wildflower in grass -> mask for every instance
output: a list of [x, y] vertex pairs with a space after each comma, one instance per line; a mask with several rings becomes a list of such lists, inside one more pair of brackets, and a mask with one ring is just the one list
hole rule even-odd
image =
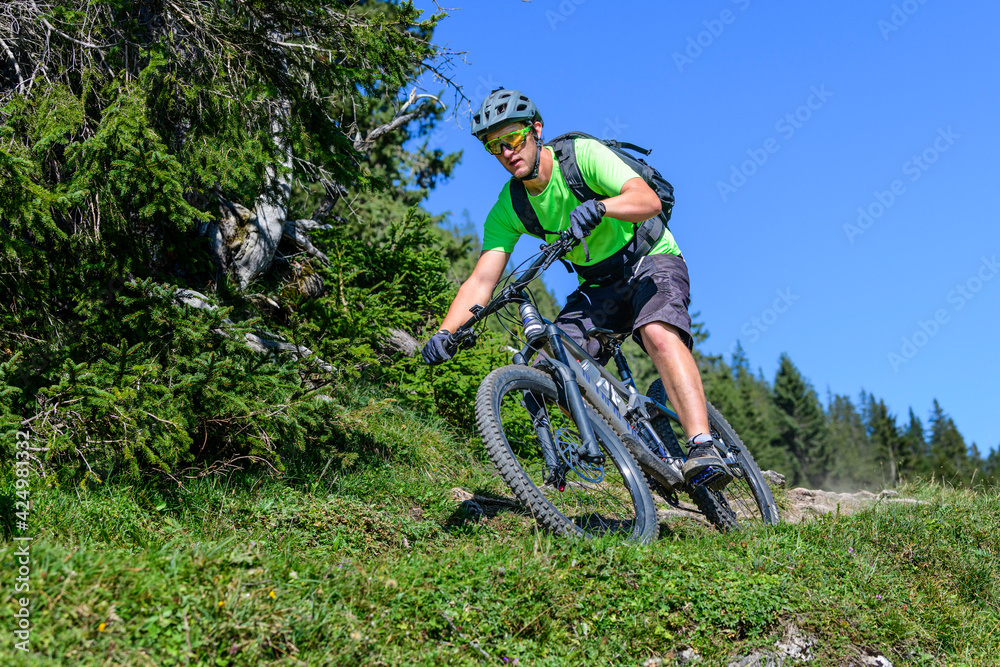
[[882, 598], [881, 594], [876, 594], [876, 600], [881, 600]]
[[106, 628], [106, 624], [102, 622], [102, 623], [99, 624], [98, 629], [99, 632], [104, 632]]
[[276, 595], [274, 591], [272, 590], [268, 594], [271, 599], [276, 599]]
[[218, 607], [222, 608], [225, 604], [225, 602], [224, 600], [220, 600], [219, 602], [218, 600]]
[[853, 547], [849, 547], [848, 552], [849, 554], [853, 554], [854, 550]]

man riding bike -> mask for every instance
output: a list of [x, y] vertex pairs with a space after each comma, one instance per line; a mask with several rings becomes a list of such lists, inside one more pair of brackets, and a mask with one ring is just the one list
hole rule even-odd
[[584, 335], [596, 326], [631, 335], [651, 357], [688, 438], [689, 456], [682, 470], [687, 481], [701, 477], [700, 483], [721, 489], [732, 477], [711, 438], [703, 387], [698, 368], [691, 352], [689, 281], [686, 264], [670, 231], [663, 226], [662, 236], [648, 244], [635, 244], [638, 225], [661, 213], [661, 201], [654, 190], [605, 145], [594, 139], [574, 138], [577, 163], [586, 185], [600, 196], [581, 203], [568, 186], [552, 148], [541, 143], [542, 117], [533, 102], [519, 90], [493, 90], [472, 118], [472, 133], [512, 176], [485, 220], [483, 251], [469, 279], [462, 284], [438, 332], [428, 340], [422, 352], [425, 362], [433, 365], [450, 359], [454, 352], [447, 339], [468, 317], [471, 306], [488, 303], [519, 237], [528, 231], [515, 211], [511, 190], [516, 180], [524, 184], [530, 205], [546, 233], [557, 235], [568, 228], [581, 243], [566, 255], [580, 276], [580, 287], [570, 295], [555, 323], [592, 356], [605, 364], [609, 358], [598, 342]]

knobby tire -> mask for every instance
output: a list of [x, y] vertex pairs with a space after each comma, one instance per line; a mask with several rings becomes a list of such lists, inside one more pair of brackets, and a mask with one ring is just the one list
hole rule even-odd
[[529, 510], [542, 527], [559, 535], [572, 536], [607, 534], [621, 534], [633, 541], [645, 543], [655, 539], [658, 529], [654, 503], [642, 472], [619, 439], [623, 436], [585, 401], [590, 421], [606, 459], [603, 469], [604, 479], [597, 484], [587, 480], [574, 467], [566, 472], [566, 492], [545, 484], [550, 472], [545, 462], [540, 441], [525, 403], [529, 394], [535, 405], [545, 407], [537, 413], [544, 414], [551, 437], [572, 449], [572, 444], [579, 441], [574, 424], [556, 383], [550, 375], [538, 369], [519, 365], [511, 365], [493, 371], [481, 382], [476, 399], [477, 424], [488, 453], [500, 476], [514, 494]]
[[[721, 531], [725, 532], [752, 525], [776, 525], [779, 520], [778, 510], [771, 490], [754, 459], [735, 431], [721, 414], [711, 403], [707, 403], [708, 416], [712, 436], [723, 445], [722, 456], [737, 460], [730, 467], [735, 477], [722, 491], [713, 491], [703, 487], [688, 487], [688, 494], [709, 521]], [[672, 456], [684, 459], [686, 455], [673, 432], [670, 419], [661, 415], [650, 422]], [[662, 404], [669, 404], [661, 380], [657, 379], [650, 386], [646, 396]]]

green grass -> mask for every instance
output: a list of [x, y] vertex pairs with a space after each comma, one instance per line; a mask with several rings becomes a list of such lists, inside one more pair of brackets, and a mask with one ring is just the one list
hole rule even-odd
[[[832, 516], [804, 525], [721, 536], [689, 521], [672, 522], [653, 546], [637, 547], [610, 540], [567, 541], [536, 533], [531, 520], [518, 511], [490, 509], [481, 519], [467, 513], [448, 493], [456, 485], [483, 494], [504, 493], [475, 441], [383, 401], [348, 413], [336, 427], [338, 452], [289, 459], [289, 474], [279, 480], [256, 470], [184, 482], [183, 488], [107, 484], [82, 488], [46, 488], [42, 480], [32, 480], [32, 654], [15, 653], [8, 638], [0, 654], [3, 664], [249, 665], [504, 664], [537, 665], [638, 665], [655, 656], [672, 665], [679, 650], [694, 646], [706, 665], [725, 665], [759, 647], [771, 647], [789, 621], [820, 638], [812, 665], [843, 665], [865, 647], [888, 656], [895, 665], [996, 665], [1000, 649], [1000, 598], [997, 557], [1000, 546], [1000, 503], [996, 497], [935, 487], [903, 489], [927, 505], [882, 505], [852, 517]], [[9, 474], [0, 485], [3, 510], [12, 513], [13, 478]], [[14, 572], [14, 542], [0, 545], [4, 573]], [[9, 575], [3, 586], [5, 608], [13, 609], [13, 584]]]

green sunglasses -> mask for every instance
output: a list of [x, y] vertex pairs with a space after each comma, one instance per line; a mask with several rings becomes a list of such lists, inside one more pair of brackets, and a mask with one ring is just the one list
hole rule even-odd
[[532, 127], [529, 126], [524, 128], [505, 134], [491, 140], [484, 142], [484, 146], [490, 155], [499, 155], [504, 148], [516, 151], [523, 145], [526, 140], [528, 134], [532, 131]]

